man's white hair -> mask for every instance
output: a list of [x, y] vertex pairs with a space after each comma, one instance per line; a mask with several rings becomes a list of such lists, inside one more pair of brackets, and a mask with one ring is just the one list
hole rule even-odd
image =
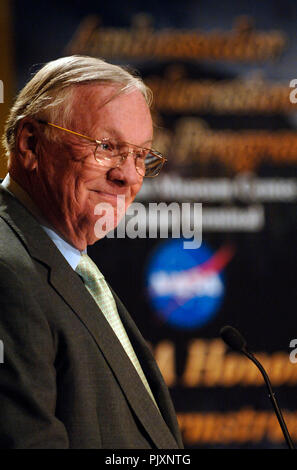
[[71, 114], [72, 106], [71, 94], [77, 85], [92, 84], [115, 84], [118, 88], [116, 95], [120, 93], [126, 93], [137, 88], [143, 95], [149, 107], [152, 101], [152, 93], [139, 76], [131, 73], [123, 67], [108, 63], [104, 60], [87, 56], [74, 55], [49, 62], [40, 69], [19, 93], [7, 119], [4, 135], [2, 141], [8, 158], [15, 152], [16, 136], [19, 122], [26, 117], [30, 117], [42, 119], [65, 126]]

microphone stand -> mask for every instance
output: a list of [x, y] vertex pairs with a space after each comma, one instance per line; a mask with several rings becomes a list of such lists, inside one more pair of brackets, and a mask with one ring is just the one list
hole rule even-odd
[[278, 405], [273, 391], [271, 385], [269, 378], [264, 368], [259, 361], [255, 358], [253, 354], [248, 351], [243, 347], [240, 351], [245, 355], [257, 366], [261, 373], [263, 377], [269, 391], [269, 395], [268, 395], [271, 400], [273, 406], [278, 420], [284, 436], [289, 449], [294, 449], [294, 446], [290, 436], [285, 422], [283, 418], [282, 413]]

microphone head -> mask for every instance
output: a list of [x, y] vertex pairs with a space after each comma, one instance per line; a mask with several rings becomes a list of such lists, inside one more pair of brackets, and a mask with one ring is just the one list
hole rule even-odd
[[232, 349], [238, 351], [244, 351], [246, 347], [246, 341], [238, 331], [234, 328], [230, 326], [224, 326], [220, 331], [220, 335], [224, 342]]

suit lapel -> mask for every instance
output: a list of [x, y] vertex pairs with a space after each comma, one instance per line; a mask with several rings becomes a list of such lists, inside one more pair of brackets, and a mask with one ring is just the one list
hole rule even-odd
[[[80, 277], [76, 274], [52, 241], [29, 212], [13, 197], [7, 191], [0, 189], [3, 198], [0, 210], [0, 215], [17, 235], [30, 255], [37, 261], [47, 265], [49, 272], [49, 282], [56, 291], [72, 310], [74, 314], [78, 316], [94, 339], [114, 373], [131, 407], [155, 444], [159, 448], [178, 447], [168, 427], [152, 401], [134, 367], [122, 347], [118, 339], [94, 300], [85, 287]], [[145, 351], [140, 359], [144, 361], [149, 371], [153, 373], [153, 377], [158, 380], [158, 372], [152, 364], [153, 360], [149, 357], [148, 349], [136, 328], [131, 322], [117, 296], [116, 298], [124, 324], [129, 330], [128, 334], [133, 336], [132, 342], [145, 347]], [[156, 398], [162, 413], [172, 430], [174, 429], [168, 413], [168, 402], [165, 407], [166, 395], [163, 384], [160, 389], [156, 389]], [[137, 347], [136, 355], [141, 348]]]
[[[51, 271], [50, 282], [56, 290], [73, 311], [83, 322], [89, 332], [93, 337], [115, 375], [131, 407], [157, 447], [161, 448], [171, 446], [173, 448], [177, 446], [169, 429], [150, 397], [139, 376], [115, 334], [94, 300], [85, 287], [81, 279], [70, 269], [70, 273], [61, 270], [53, 269]], [[72, 285], [70, 291], [68, 285]]]
[[180, 447], [184, 447], [183, 446], [176, 418], [176, 414], [166, 385], [154, 358], [147, 344], [133, 320], [117, 295], [110, 286], [116, 301], [118, 310], [125, 328], [128, 334], [135, 351], [143, 367], [144, 373], [150, 379], [149, 381], [151, 388], [160, 410], [175, 439]]

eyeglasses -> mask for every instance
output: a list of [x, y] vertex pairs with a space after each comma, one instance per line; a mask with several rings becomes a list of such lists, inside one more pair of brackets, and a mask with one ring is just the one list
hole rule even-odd
[[111, 168], [119, 167], [127, 158], [130, 154], [134, 155], [135, 167], [138, 174], [143, 177], [154, 177], [158, 175], [167, 159], [162, 154], [155, 150], [140, 147], [136, 145], [125, 142], [117, 142], [111, 139], [107, 138], [101, 140], [97, 140], [76, 132], [42, 120], [37, 120], [39, 123], [53, 127], [70, 133], [83, 138], [95, 144], [94, 157], [96, 162], [100, 164], [103, 167], [112, 169]]

